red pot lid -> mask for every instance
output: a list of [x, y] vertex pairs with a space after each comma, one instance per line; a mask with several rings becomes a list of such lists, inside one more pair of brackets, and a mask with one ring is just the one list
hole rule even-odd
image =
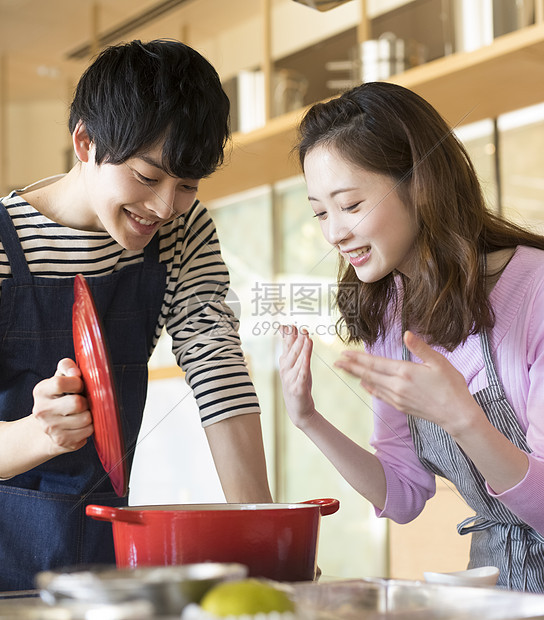
[[73, 338], [76, 361], [81, 371], [86, 394], [94, 425], [94, 442], [100, 460], [112, 483], [114, 489], [118, 496], [125, 496], [128, 486], [128, 480], [123, 436], [111, 365], [101, 324], [90, 289], [83, 275], [77, 274], [74, 283], [74, 301], [72, 318], [73, 330]]

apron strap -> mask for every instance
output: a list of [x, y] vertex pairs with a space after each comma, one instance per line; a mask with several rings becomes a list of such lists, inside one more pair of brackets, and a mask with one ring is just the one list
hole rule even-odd
[[160, 231], [157, 231], [151, 241], [145, 246], [144, 251], [144, 262], [149, 263], [159, 263], [160, 247]]
[[465, 535], [471, 533], [475, 531], [481, 531], [493, 526], [493, 525], [499, 523], [494, 521], [484, 518], [478, 515], [473, 515], [465, 519], [457, 525], [457, 530], [460, 535]]
[[[474, 549], [474, 538], [472, 542], [469, 567], [482, 565], [483, 558], [487, 562], [487, 550], [490, 544], [501, 547], [500, 555], [495, 564], [500, 569], [503, 580], [503, 585], [509, 589], [518, 589], [527, 590], [529, 585], [536, 577], [531, 575], [535, 560], [534, 558], [536, 546], [544, 544], [544, 537], [528, 525], [496, 521], [475, 515], [467, 518], [456, 526], [460, 535], [479, 532], [493, 527], [496, 539], [492, 544], [489, 537], [485, 537], [481, 543], [476, 538], [476, 549]], [[538, 583], [539, 591], [543, 582], [539, 579]]]
[[10, 265], [13, 277], [23, 281], [32, 279], [31, 273], [28, 266], [21, 243], [14, 225], [5, 205], [0, 200], [0, 238]]
[[489, 387], [494, 388], [500, 397], [504, 396], [504, 390], [501, 382], [498, 376], [492, 355], [487, 330], [483, 329], [480, 333], [481, 350], [482, 350], [488, 383]]
[[[505, 397], [503, 386], [498, 376], [491, 352], [487, 330], [483, 329], [479, 333], [480, 338], [481, 348], [483, 355], [487, 378], [489, 387], [496, 391], [498, 397]], [[482, 252], [481, 259], [481, 268], [485, 276], [487, 273], [487, 255]]]

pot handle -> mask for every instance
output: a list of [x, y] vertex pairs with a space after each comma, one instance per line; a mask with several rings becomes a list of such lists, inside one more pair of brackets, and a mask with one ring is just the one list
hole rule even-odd
[[323, 516], [333, 514], [338, 511], [340, 505], [339, 500], [330, 498], [325, 498], [319, 499], [308, 500], [301, 503], [308, 504], [314, 504], [320, 506], [320, 514]]
[[144, 515], [142, 511], [135, 511], [123, 510], [113, 507], [91, 504], [86, 507], [86, 515], [98, 520], [111, 522], [118, 521], [136, 524], [143, 524], [145, 520]]

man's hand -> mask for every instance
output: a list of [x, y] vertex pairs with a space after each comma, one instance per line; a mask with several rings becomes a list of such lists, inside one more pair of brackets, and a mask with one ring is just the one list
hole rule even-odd
[[77, 450], [84, 445], [93, 432], [92, 418], [88, 405], [87, 400], [82, 394], [84, 387], [80, 371], [76, 364], [70, 359], [64, 359], [59, 362], [55, 375], [38, 383], [33, 390], [34, 402], [32, 413], [44, 434], [51, 440], [51, 456]]

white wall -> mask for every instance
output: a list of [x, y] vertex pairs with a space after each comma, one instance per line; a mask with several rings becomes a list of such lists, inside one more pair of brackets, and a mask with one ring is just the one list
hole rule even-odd
[[190, 389], [182, 378], [150, 381], [147, 404], [138, 440], [130, 483], [129, 501], [131, 505], [182, 503], [209, 503], [225, 501], [208, 445], [200, 420], [197, 406]]
[[64, 172], [66, 164], [66, 150], [69, 145], [69, 133], [67, 125], [68, 112], [66, 103], [60, 100], [16, 103], [7, 106], [7, 125], [6, 132], [7, 148], [3, 152], [7, 155], [5, 190], [19, 188], [45, 177]]

